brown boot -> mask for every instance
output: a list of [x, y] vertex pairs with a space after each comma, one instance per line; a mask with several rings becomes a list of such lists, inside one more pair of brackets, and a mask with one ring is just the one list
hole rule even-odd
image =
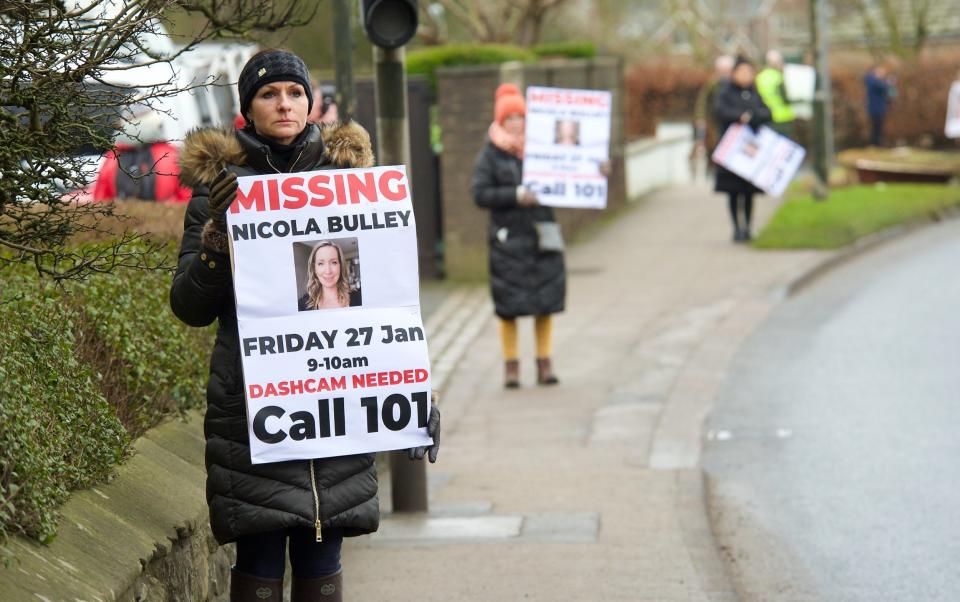
[[299, 578], [295, 576], [292, 578], [291, 595], [291, 602], [342, 602], [343, 598], [342, 589], [342, 570], [328, 576], [314, 579]]
[[551, 360], [550, 358], [537, 358], [537, 382], [541, 385], [551, 385], [558, 384], [559, 381], [557, 377], [553, 374]]
[[519, 369], [519, 360], [515, 359], [505, 361], [505, 379], [504, 384], [505, 388], [519, 388], [520, 384]]
[[236, 569], [231, 569], [230, 602], [283, 602], [283, 580], [262, 578], [237, 571]]

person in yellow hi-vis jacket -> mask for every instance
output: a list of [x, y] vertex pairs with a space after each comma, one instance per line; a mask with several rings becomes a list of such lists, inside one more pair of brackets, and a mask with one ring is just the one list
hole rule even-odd
[[762, 99], [772, 113], [772, 128], [779, 133], [789, 138], [793, 138], [794, 130], [795, 114], [786, 96], [783, 72], [784, 61], [780, 52], [776, 50], [770, 50], [766, 55], [766, 67], [756, 76], [756, 88]]

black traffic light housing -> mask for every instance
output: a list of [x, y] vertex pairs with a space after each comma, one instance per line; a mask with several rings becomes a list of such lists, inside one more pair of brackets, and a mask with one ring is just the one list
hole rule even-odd
[[364, 28], [369, 39], [377, 46], [388, 49], [398, 48], [406, 43], [415, 35], [418, 25], [418, 11], [417, 0], [361, 0], [361, 9]]

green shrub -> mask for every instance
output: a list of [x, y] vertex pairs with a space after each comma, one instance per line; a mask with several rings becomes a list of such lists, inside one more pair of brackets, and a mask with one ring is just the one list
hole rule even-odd
[[0, 540], [17, 531], [45, 542], [51, 540], [56, 532], [57, 508], [67, 499], [69, 490], [91, 486], [108, 476], [112, 467], [125, 457], [130, 437], [100, 390], [94, 371], [78, 357], [75, 351], [76, 340], [72, 326], [79, 320], [78, 310], [63, 302], [61, 291], [37, 283], [34, 277], [8, 272], [4, 274], [4, 288], [0, 306], [0, 471]]
[[164, 416], [196, 406], [205, 399], [205, 382], [212, 343], [209, 329], [197, 330], [180, 323], [170, 311], [168, 299], [171, 276], [168, 271], [129, 271], [103, 275], [78, 284], [71, 292], [71, 299], [80, 311], [78, 347], [81, 354], [100, 376], [102, 389], [131, 435], [136, 436], [157, 423]]
[[531, 49], [534, 54], [541, 58], [548, 58], [557, 57], [574, 59], [579, 58], [583, 59], [596, 57], [596, 47], [591, 42], [555, 42], [540, 44], [535, 46]]
[[441, 67], [450, 67], [470, 65], [497, 64], [510, 61], [535, 62], [538, 56], [531, 51], [518, 46], [489, 44], [472, 44], [468, 45], [450, 45], [425, 47], [409, 52], [406, 58], [406, 66], [408, 74], [415, 75], [427, 75], [432, 86], [436, 85], [435, 71]]
[[116, 464], [124, 459], [131, 440], [167, 416], [203, 403], [213, 328], [193, 329], [179, 322], [169, 308], [168, 297], [171, 275], [168, 271], [122, 271], [59, 287], [41, 283], [30, 269], [5, 267], [0, 298], [0, 519], [0, 542], [10, 533], [20, 533], [48, 542], [56, 533], [57, 510], [72, 490], [91, 486], [107, 478]]

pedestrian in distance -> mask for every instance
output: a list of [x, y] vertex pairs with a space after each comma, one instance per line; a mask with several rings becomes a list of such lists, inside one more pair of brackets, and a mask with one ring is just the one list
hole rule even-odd
[[[292, 570], [292, 601], [343, 600], [340, 549], [343, 538], [377, 531], [379, 519], [374, 453], [253, 465], [251, 461], [240, 351], [226, 224], [226, 211], [237, 195], [237, 176], [373, 166], [373, 157], [367, 132], [354, 122], [325, 128], [306, 122], [313, 103], [309, 74], [301, 58], [285, 50], [267, 49], [252, 56], [239, 75], [238, 89], [245, 126], [240, 130], [203, 129], [189, 134], [181, 154], [181, 176], [194, 192], [186, 211], [178, 265], [171, 288], [170, 302], [175, 315], [190, 326], [202, 327], [219, 322], [210, 365], [204, 428], [206, 439], [207, 497], [212, 534], [221, 545], [236, 542], [236, 563], [231, 572], [230, 599], [235, 602], [281, 602], [287, 549]], [[438, 450], [439, 414], [433, 407], [429, 419], [434, 446], [411, 450], [411, 457], [422, 457], [427, 451], [432, 462]]]
[[694, 132], [695, 144], [692, 154], [707, 157], [707, 167], [711, 164], [709, 157], [712, 153], [718, 140], [712, 112], [714, 101], [717, 91], [723, 87], [729, 79], [735, 61], [734, 57], [727, 55], [719, 55], [714, 62], [714, 73], [701, 88], [695, 101], [694, 114]]
[[771, 111], [772, 120], [771, 128], [787, 138], [794, 138], [795, 114], [787, 97], [783, 71], [784, 60], [779, 50], [769, 50], [766, 55], [766, 67], [756, 75], [756, 88], [763, 101]]
[[[715, 98], [713, 110], [717, 121], [721, 139], [730, 126], [737, 123], [750, 127], [754, 131], [771, 122], [771, 111], [763, 102], [755, 87], [756, 72], [750, 60], [742, 56], [737, 58], [730, 80], [719, 90]], [[738, 242], [747, 242], [751, 240], [751, 221], [753, 205], [753, 196], [760, 191], [753, 184], [719, 165], [716, 172], [715, 191], [727, 193], [730, 213], [733, 225], [733, 241]]]
[[326, 84], [314, 84], [313, 95], [321, 100], [315, 103], [308, 117], [308, 123], [316, 123], [322, 126], [326, 124], [337, 123], [339, 120], [338, 110], [335, 98], [336, 90], [332, 85]]
[[870, 146], [883, 146], [883, 139], [884, 124], [890, 101], [895, 93], [894, 83], [895, 79], [888, 74], [886, 66], [882, 64], [876, 64], [864, 75], [864, 82], [866, 90], [867, 111], [871, 123], [870, 140]]
[[476, 160], [472, 183], [472, 192], [476, 205], [491, 212], [488, 230], [490, 283], [496, 313], [500, 320], [500, 332], [505, 364], [505, 387], [519, 388], [520, 378], [516, 318], [523, 316], [534, 316], [536, 343], [537, 384], [550, 385], [559, 382], [552, 369], [552, 315], [564, 310], [566, 277], [562, 244], [557, 244], [559, 233], [552, 208], [539, 205], [536, 193], [522, 185], [522, 178], [526, 106], [518, 87], [504, 83], [496, 89], [494, 119], [488, 130], [488, 137]]

